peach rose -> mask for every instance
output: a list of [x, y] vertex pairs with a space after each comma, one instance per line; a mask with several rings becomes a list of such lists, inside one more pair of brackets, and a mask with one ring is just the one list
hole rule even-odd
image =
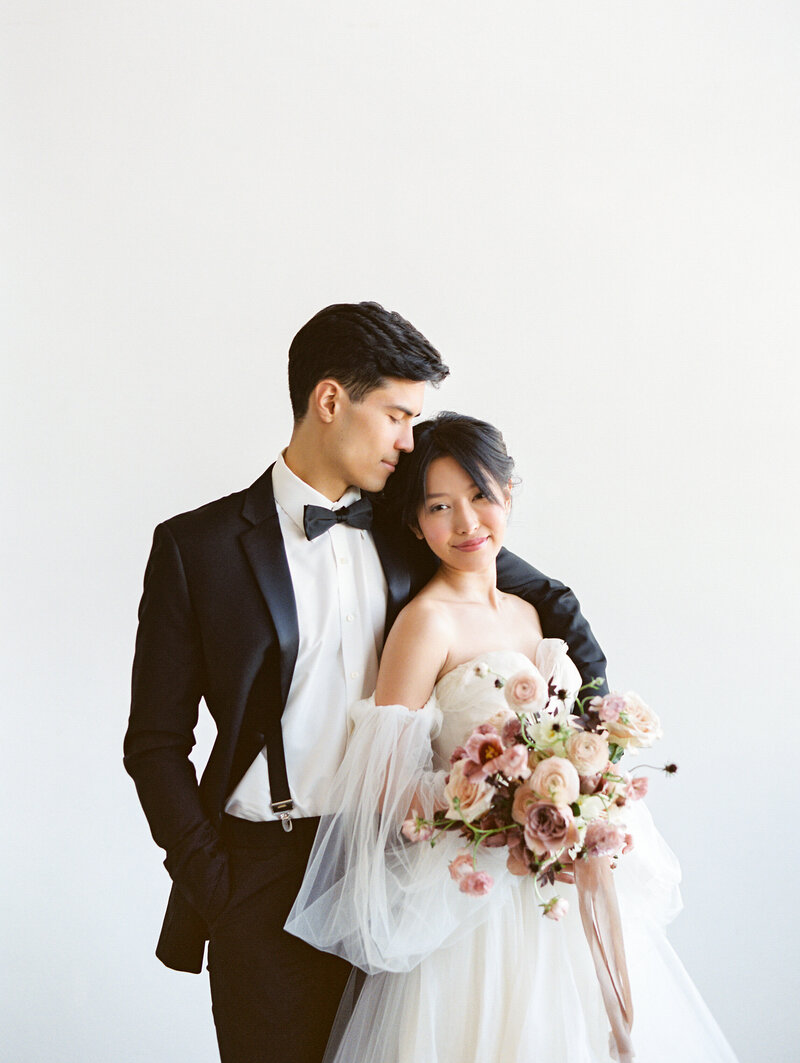
[[529, 849], [540, 856], [576, 845], [580, 839], [572, 812], [568, 807], [562, 807], [542, 802], [529, 807], [524, 828], [524, 840]]
[[452, 768], [445, 789], [445, 797], [448, 804], [446, 816], [452, 820], [460, 819], [466, 822], [471, 822], [487, 812], [495, 794], [495, 789], [483, 779], [478, 780], [467, 778], [464, 771], [465, 761], [458, 761]]
[[547, 703], [549, 694], [547, 682], [538, 670], [532, 664], [530, 669], [515, 674], [507, 680], [504, 689], [505, 698], [510, 708], [516, 712], [534, 712], [542, 710]]
[[580, 790], [580, 781], [577, 770], [571, 762], [564, 757], [552, 756], [540, 762], [536, 767], [530, 779], [531, 788], [541, 797], [557, 805], [569, 805], [577, 800]]
[[612, 741], [624, 748], [644, 748], [652, 746], [662, 735], [662, 731], [659, 718], [637, 694], [630, 692], [624, 695], [625, 706], [617, 720], [607, 720], [605, 726]]
[[603, 771], [608, 763], [608, 744], [604, 736], [588, 731], [578, 731], [570, 735], [566, 743], [566, 751], [568, 759], [574, 765], [580, 776], [592, 776]]

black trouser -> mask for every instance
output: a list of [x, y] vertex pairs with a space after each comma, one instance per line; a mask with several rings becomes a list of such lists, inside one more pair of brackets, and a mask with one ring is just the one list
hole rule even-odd
[[320, 1063], [350, 967], [345, 961], [316, 950], [282, 929], [300, 887], [317, 826], [318, 819], [293, 820], [293, 830], [286, 833], [278, 822], [253, 823], [225, 815], [221, 834], [231, 857], [232, 891], [230, 901], [211, 929], [208, 956], [213, 1012], [222, 1063]]

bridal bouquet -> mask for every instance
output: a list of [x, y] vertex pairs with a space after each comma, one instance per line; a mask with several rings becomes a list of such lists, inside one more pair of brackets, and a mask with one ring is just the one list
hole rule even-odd
[[[465, 894], [485, 895], [494, 884], [490, 875], [476, 867], [479, 847], [508, 847], [507, 867], [515, 875], [533, 875], [537, 887], [568, 877], [575, 861], [594, 856], [618, 857], [634, 843], [624, 824], [625, 805], [646, 795], [648, 781], [616, 767], [623, 753], [651, 746], [662, 734], [658, 716], [634, 693], [595, 696], [598, 680], [583, 687], [573, 706], [565, 691], [554, 689], [533, 665], [507, 679], [479, 662], [474, 673], [503, 690], [506, 705], [479, 727], [452, 753], [445, 791], [447, 806], [429, 821], [415, 815], [403, 824], [402, 832], [409, 841], [434, 843], [443, 832], [457, 829], [470, 843], [449, 863], [450, 874]], [[567, 910], [567, 902], [558, 896], [542, 902], [545, 916], [558, 921]]]

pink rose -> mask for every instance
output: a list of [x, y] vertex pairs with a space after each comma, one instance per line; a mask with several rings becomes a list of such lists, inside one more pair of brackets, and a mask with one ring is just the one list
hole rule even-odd
[[555, 921], [560, 921], [567, 913], [569, 909], [569, 905], [566, 899], [558, 897], [552, 897], [544, 906], [543, 913], [545, 917]]
[[566, 751], [568, 759], [575, 767], [580, 776], [591, 776], [603, 771], [608, 763], [608, 744], [604, 736], [588, 731], [578, 731], [570, 735], [566, 743]]
[[606, 721], [606, 728], [612, 741], [625, 748], [644, 748], [652, 746], [656, 740], [662, 736], [662, 730], [658, 717], [636, 694], [629, 692], [624, 697], [624, 707], [621, 711], [617, 720]]
[[505, 724], [502, 729], [501, 734], [502, 739], [507, 745], [514, 743], [517, 737], [521, 734], [522, 728], [519, 718], [514, 714], [510, 714], [510, 719]]
[[461, 878], [459, 882], [459, 890], [471, 896], [481, 896], [487, 894], [491, 889], [493, 885], [493, 878], [487, 872], [479, 871], [472, 871]]
[[592, 701], [599, 700], [599, 704], [597, 707], [600, 720], [612, 722], [618, 719], [625, 706], [625, 701], [623, 696], [616, 693], [611, 693], [601, 698]]
[[587, 828], [584, 840], [584, 844], [587, 855], [591, 857], [612, 856], [622, 851], [626, 843], [626, 835], [624, 830], [619, 827], [602, 820], [594, 820]]
[[553, 756], [540, 762], [536, 767], [530, 779], [531, 788], [541, 797], [557, 805], [568, 805], [576, 801], [580, 791], [580, 780], [577, 772], [573, 764], [565, 758]]
[[508, 780], [525, 779], [531, 774], [528, 764], [528, 750], [523, 744], [514, 744], [504, 752], [495, 760], [490, 762], [492, 773], [501, 772]]
[[449, 864], [449, 872], [453, 880], [459, 882], [466, 875], [473, 872], [474, 868], [474, 862], [472, 854], [469, 850], [461, 850]]
[[531, 666], [529, 670], [517, 673], [507, 680], [504, 689], [504, 694], [509, 707], [515, 711], [534, 712], [542, 710], [547, 702], [549, 693], [547, 682], [535, 666]]
[[453, 764], [445, 789], [445, 795], [448, 805], [446, 814], [449, 819], [471, 822], [484, 814], [489, 810], [496, 791], [489, 783], [482, 779], [477, 780], [466, 777], [465, 766], [470, 762], [462, 760]]
[[561, 807], [542, 802], [529, 807], [524, 828], [525, 843], [530, 850], [540, 856], [573, 846], [580, 840], [572, 812], [568, 807]]
[[415, 815], [403, 823], [401, 830], [403, 835], [411, 842], [420, 842], [429, 840], [433, 836], [434, 830], [432, 826], [419, 816]]
[[633, 801], [641, 799], [645, 797], [648, 791], [649, 785], [649, 781], [647, 777], [642, 776], [638, 776], [631, 779], [627, 791], [627, 797]]

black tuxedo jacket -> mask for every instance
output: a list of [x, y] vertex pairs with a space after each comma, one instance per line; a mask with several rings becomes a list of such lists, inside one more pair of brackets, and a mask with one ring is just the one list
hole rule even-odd
[[[131, 712], [125, 740], [124, 765], [134, 780], [155, 841], [166, 851], [165, 865], [174, 882], [156, 954], [167, 966], [199, 973], [209, 926], [224, 908], [230, 892], [227, 856], [217, 831], [225, 800], [264, 745], [269, 719], [283, 713], [297, 656], [299, 636], [293, 591], [273, 494], [271, 467], [249, 488], [162, 523], [156, 529], [144, 581], [133, 671]], [[584, 680], [605, 675], [605, 659], [571, 591], [505, 550], [498, 557], [498, 585], [504, 590], [521, 595], [538, 609], [545, 635], [564, 638]], [[377, 519], [373, 532], [388, 586], [387, 631], [406, 601], [431, 575], [431, 555], [416, 548], [415, 541]], [[219, 731], [200, 784], [190, 759], [200, 699], [204, 699]]]

